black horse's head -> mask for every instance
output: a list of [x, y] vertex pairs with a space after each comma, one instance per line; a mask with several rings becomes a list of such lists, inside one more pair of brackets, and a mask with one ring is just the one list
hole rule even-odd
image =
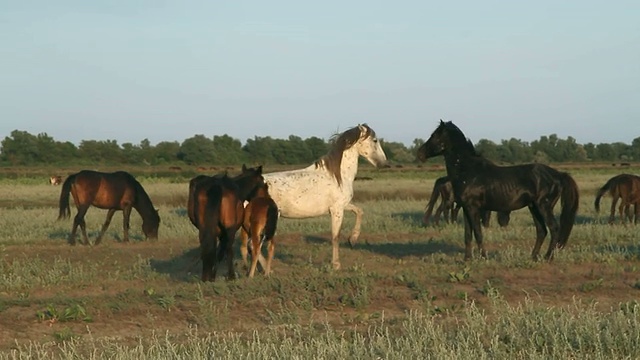
[[456, 147], [456, 149], [467, 150], [474, 154], [473, 145], [466, 138], [460, 129], [450, 121], [446, 122], [441, 120], [438, 126], [433, 132], [428, 140], [417, 149], [417, 159], [423, 162], [432, 157], [442, 155], [449, 149]]
[[417, 153], [417, 159], [423, 162], [432, 157], [438, 156], [443, 154], [447, 146], [448, 141], [448, 137], [446, 135], [447, 130], [446, 127], [446, 123], [440, 119], [440, 123], [427, 141], [418, 148]]

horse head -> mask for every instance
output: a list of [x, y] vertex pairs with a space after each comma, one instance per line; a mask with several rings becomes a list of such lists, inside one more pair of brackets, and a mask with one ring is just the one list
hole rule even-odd
[[374, 130], [370, 128], [367, 124], [358, 125], [359, 135], [357, 141], [353, 146], [357, 148], [359, 155], [365, 158], [368, 162], [377, 167], [383, 167], [387, 166], [387, 157], [381, 145], [381, 142], [377, 137]]
[[143, 219], [142, 228], [143, 232], [148, 239], [154, 240], [158, 240], [158, 231], [160, 223], [159, 211], [154, 208], [152, 213], [148, 219]]
[[242, 173], [233, 179], [239, 187], [240, 196], [243, 201], [249, 200], [255, 193], [257, 189], [264, 185], [264, 178], [262, 175], [262, 165], [252, 168], [248, 168], [244, 163], [242, 166]]
[[458, 127], [450, 121], [445, 122], [441, 119], [438, 126], [433, 132], [428, 140], [417, 149], [417, 159], [423, 162], [432, 157], [443, 155], [445, 152], [454, 148], [460, 151], [466, 151], [475, 154], [473, 144], [469, 141]]

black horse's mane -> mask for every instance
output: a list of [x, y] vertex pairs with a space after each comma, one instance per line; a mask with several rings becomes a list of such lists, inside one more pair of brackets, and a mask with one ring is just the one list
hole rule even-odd
[[450, 135], [450, 139], [453, 141], [452, 145], [462, 148], [467, 151], [471, 155], [480, 156], [476, 151], [474, 146], [471, 140], [467, 138], [461, 130], [452, 122], [448, 121], [449, 122], [442, 122], [440, 127], [444, 127]]

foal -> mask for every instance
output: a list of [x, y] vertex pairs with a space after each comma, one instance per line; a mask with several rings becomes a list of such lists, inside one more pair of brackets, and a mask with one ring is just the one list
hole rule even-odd
[[[244, 217], [241, 232], [241, 252], [245, 265], [247, 265], [248, 243], [248, 238], [251, 237], [251, 265], [248, 276], [251, 278], [255, 275], [258, 259], [263, 266], [266, 276], [269, 276], [271, 272], [271, 264], [273, 259], [275, 248], [275, 242], [274, 238], [279, 214], [277, 205], [268, 192], [268, 185], [265, 184], [256, 190], [255, 196], [249, 201], [244, 210]], [[264, 267], [263, 258], [261, 252], [262, 245], [264, 241], [269, 241], [266, 265]]]

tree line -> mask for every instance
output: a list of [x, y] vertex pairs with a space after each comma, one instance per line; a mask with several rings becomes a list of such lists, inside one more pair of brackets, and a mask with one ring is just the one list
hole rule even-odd
[[[236, 165], [244, 163], [291, 165], [311, 163], [328, 152], [331, 140], [314, 137], [303, 139], [292, 134], [286, 139], [255, 136], [244, 143], [226, 134], [209, 137], [199, 134], [182, 141], [162, 141], [153, 146], [147, 138], [136, 144], [127, 142], [120, 144], [115, 140], [82, 140], [79, 145], [66, 141], [57, 141], [45, 133], [34, 135], [24, 131], [14, 130], [0, 142], [0, 162], [3, 166], [58, 165], [116, 165], [120, 164], [135, 165], [169, 165]], [[567, 162], [595, 162], [640, 161], [640, 137], [635, 138], [631, 144], [621, 143], [580, 144], [571, 136], [561, 140], [555, 133], [531, 142], [513, 138], [496, 143], [483, 138], [475, 145], [478, 152], [491, 160], [505, 164], [532, 162], [548, 163]], [[409, 147], [400, 142], [382, 141], [382, 146], [390, 161], [399, 164], [415, 163], [415, 152], [425, 139], [415, 139]]]

